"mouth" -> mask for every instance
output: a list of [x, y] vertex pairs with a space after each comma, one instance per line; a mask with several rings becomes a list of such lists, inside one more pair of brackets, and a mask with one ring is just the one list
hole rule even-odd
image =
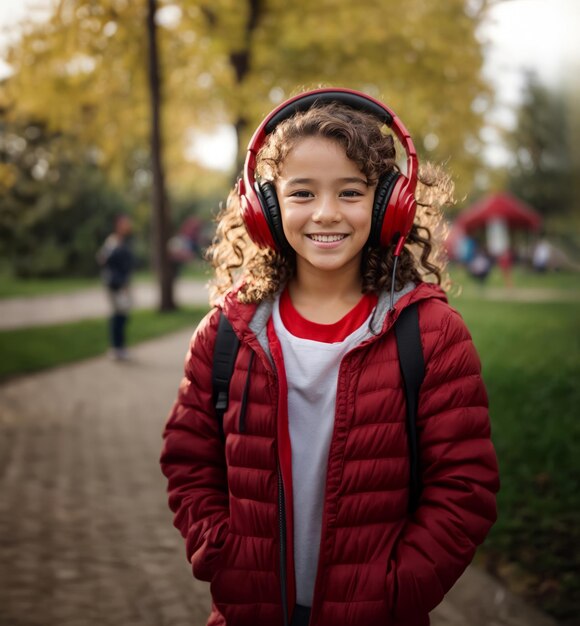
[[316, 242], [321, 243], [335, 243], [341, 241], [348, 236], [345, 234], [307, 234], [306, 236], [310, 239]]

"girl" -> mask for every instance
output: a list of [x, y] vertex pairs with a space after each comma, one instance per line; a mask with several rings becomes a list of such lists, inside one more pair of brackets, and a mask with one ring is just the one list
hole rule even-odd
[[[465, 569], [496, 518], [495, 500], [498, 476], [479, 361], [467, 329], [438, 286], [423, 279], [429, 274], [441, 283], [441, 267], [425, 219], [436, 220], [440, 203], [450, 197], [449, 183], [434, 170], [421, 172], [421, 211], [415, 217], [416, 153], [406, 129], [389, 108], [365, 94], [341, 89], [324, 89], [299, 95], [275, 109], [258, 128], [249, 146], [243, 178], [228, 197], [210, 254], [216, 273], [212, 294], [213, 309], [200, 324], [192, 339], [179, 395], [167, 422], [161, 462], [177, 527], [182, 532], [195, 577], [210, 582], [213, 604], [208, 626], [423, 626], [429, 624], [429, 614]], [[406, 403], [393, 327], [402, 311], [413, 305], [417, 308], [425, 370], [416, 419], [422, 488], [417, 506], [409, 509], [409, 450], [405, 425]], [[227, 318], [240, 342], [221, 431], [212, 396], [212, 368], [217, 329], [221, 315]], [[405, 176], [396, 166], [394, 142], [385, 125], [399, 138], [408, 157]]]

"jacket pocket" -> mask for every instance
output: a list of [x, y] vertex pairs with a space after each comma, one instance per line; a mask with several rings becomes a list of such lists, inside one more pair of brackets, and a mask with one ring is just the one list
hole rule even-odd
[[191, 560], [192, 570], [194, 577], [198, 579], [210, 582], [223, 563], [223, 559], [226, 552], [229, 541], [228, 540], [231, 536], [229, 530], [229, 522], [224, 522], [208, 530], [205, 540], [201, 547], [194, 553]]

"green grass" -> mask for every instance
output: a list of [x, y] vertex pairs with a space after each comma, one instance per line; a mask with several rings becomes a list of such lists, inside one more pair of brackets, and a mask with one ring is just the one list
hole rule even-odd
[[212, 269], [209, 263], [202, 260], [193, 260], [184, 266], [179, 273], [179, 277], [207, 281], [212, 277]]
[[0, 299], [20, 297], [28, 297], [46, 295], [50, 295], [58, 293], [68, 293], [80, 290], [85, 288], [96, 287], [100, 285], [100, 281], [97, 277], [93, 278], [61, 278], [39, 279], [21, 279], [5, 274], [0, 274]]
[[[57, 366], [102, 354], [108, 349], [107, 332], [107, 320], [103, 318], [63, 324], [5, 331], [0, 331], [0, 380]], [[128, 341], [130, 345], [184, 328], [191, 327], [192, 331], [207, 310], [202, 308], [184, 308], [168, 313], [159, 313], [155, 311], [143, 310], [132, 312], [128, 325]]]
[[[571, 289], [580, 291], [580, 272], [566, 271], [555, 271], [544, 273], [538, 273], [524, 267], [517, 266], [513, 268], [512, 277], [514, 288], [561, 289], [567, 290]], [[463, 267], [453, 264], [448, 267], [453, 281], [470, 293], [481, 287], [467, 272]], [[505, 285], [503, 277], [499, 269], [495, 266], [489, 274], [484, 286], [495, 287], [504, 287]]]
[[580, 305], [576, 303], [502, 303], [460, 298], [452, 300], [469, 326], [482, 360], [484, 377], [488, 388], [493, 434], [500, 465], [502, 487], [498, 498], [499, 518], [482, 551], [488, 566], [517, 590], [527, 595], [544, 609], [570, 625], [580, 612], [580, 444]]

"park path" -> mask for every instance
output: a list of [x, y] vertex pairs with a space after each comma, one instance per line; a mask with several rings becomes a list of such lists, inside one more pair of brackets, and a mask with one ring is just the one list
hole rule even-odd
[[[193, 580], [184, 553], [181, 537], [173, 527], [165, 496], [165, 483], [158, 466], [162, 426], [176, 393], [191, 328], [135, 347], [131, 363], [117, 363], [101, 357], [8, 382], [0, 387], [0, 626], [204, 626], [210, 602], [207, 585]], [[480, 570], [470, 567], [433, 615], [432, 626], [555, 626], [553, 622], [517, 599]]]
[[[109, 314], [109, 304], [103, 289], [96, 287], [76, 291], [71, 293], [18, 298], [0, 299], [0, 330], [4, 330], [60, 323], [105, 316]], [[516, 287], [511, 289], [500, 287], [485, 286], [477, 292], [477, 297], [489, 300], [502, 301], [540, 302], [547, 301], [573, 301], [580, 302], [580, 290], [575, 289], [535, 288]], [[191, 305], [208, 306], [208, 296], [204, 281], [189, 279], [181, 279], [176, 282], [176, 301], [181, 305]], [[132, 286], [132, 297], [135, 308], [154, 308], [158, 302], [158, 288], [154, 283], [139, 282]]]
[[[6, 330], [33, 326], [54, 324], [107, 316], [111, 310], [104, 288], [94, 287], [77, 290], [72, 293], [0, 299], [0, 330]], [[204, 281], [189, 279], [175, 281], [175, 300], [181, 305], [191, 305], [208, 306], [208, 293]], [[157, 285], [151, 282], [137, 282], [131, 286], [131, 295], [133, 306], [140, 309], [153, 308], [158, 305], [159, 293]]]

